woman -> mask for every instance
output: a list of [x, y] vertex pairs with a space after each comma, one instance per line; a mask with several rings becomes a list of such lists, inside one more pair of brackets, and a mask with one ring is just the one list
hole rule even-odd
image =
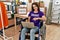
[[39, 2], [40, 10], [41, 11], [46, 15], [46, 12], [47, 8], [45, 6], [43, 1], [41, 1]]
[[[31, 28], [30, 31], [30, 40], [35, 40], [35, 34], [38, 30], [40, 26], [39, 24], [41, 19], [42, 20], [45, 21], [46, 19], [45, 14], [44, 16], [43, 11], [42, 13], [39, 9], [39, 7], [37, 3], [32, 3], [32, 10], [29, 14], [28, 17], [30, 18], [28, 18], [30, 22], [33, 22], [35, 24], [33, 25], [37, 27], [33, 28]], [[21, 40], [25, 40], [25, 33], [29, 31], [29, 29], [27, 28], [23, 28], [21, 32]]]

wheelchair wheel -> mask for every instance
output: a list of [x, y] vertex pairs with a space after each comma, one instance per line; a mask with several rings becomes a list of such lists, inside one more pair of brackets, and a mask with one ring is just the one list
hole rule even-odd
[[19, 40], [21, 40], [21, 36], [20, 35], [22, 34], [19, 34]]
[[43, 27], [42, 31], [41, 40], [45, 40], [46, 36], [46, 27], [47, 26]]

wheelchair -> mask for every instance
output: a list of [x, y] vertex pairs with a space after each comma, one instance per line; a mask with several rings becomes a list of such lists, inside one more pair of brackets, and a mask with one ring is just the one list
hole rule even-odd
[[[41, 27], [40, 25], [40, 34], [41, 40], [45, 40], [46, 36], [46, 26], [43, 22], [42, 20], [40, 23]], [[21, 30], [19, 31], [20, 33], [23, 28], [22, 23], [21, 24], [22, 20], [24, 22], [29, 18], [25, 18], [24, 20], [23, 18], [20, 22], [21, 26]], [[27, 32], [27, 34], [25, 39], [30, 39], [30, 35], [28, 35], [30, 32], [31, 31]], [[19, 40], [21, 40], [21, 32], [19, 35]], [[35, 40], [39, 40], [39, 38], [37, 37], [35, 37]], [[38, 31], [34, 34], [39, 34], [39, 31]]]

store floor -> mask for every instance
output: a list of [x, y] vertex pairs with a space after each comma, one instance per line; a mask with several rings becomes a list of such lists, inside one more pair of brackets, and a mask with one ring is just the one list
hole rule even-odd
[[[46, 40], [60, 40], [60, 27], [57, 25], [46, 25], [47, 30], [46, 28], [47, 31], [46, 36]], [[19, 38], [19, 32], [20, 28], [19, 25], [15, 31], [15, 27], [11, 27], [11, 28], [5, 30], [6, 35], [9, 37], [13, 37], [13, 40], [18, 40]], [[2, 38], [0, 38], [0, 40], [2, 40]], [[11, 39], [10, 38], [10, 40], [11, 40]]]

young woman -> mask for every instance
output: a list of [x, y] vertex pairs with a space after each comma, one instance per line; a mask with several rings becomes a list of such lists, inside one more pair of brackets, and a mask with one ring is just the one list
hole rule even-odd
[[[30, 22], [33, 22], [36, 27], [35, 28], [31, 28], [30, 31], [30, 40], [35, 40], [35, 34], [38, 30], [40, 26], [39, 24], [41, 19], [42, 20], [45, 21], [46, 19], [46, 18], [43, 13], [43, 11], [42, 13], [39, 9], [39, 7], [37, 3], [32, 3], [32, 10], [29, 14], [28, 17], [30, 18], [28, 18]], [[29, 31], [29, 29], [27, 28], [23, 28], [21, 32], [21, 40], [25, 40], [25, 33]]]
[[46, 12], [47, 8], [45, 6], [43, 1], [41, 1], [39, 2], [40, 10], [41, 11], [46, 15]]

